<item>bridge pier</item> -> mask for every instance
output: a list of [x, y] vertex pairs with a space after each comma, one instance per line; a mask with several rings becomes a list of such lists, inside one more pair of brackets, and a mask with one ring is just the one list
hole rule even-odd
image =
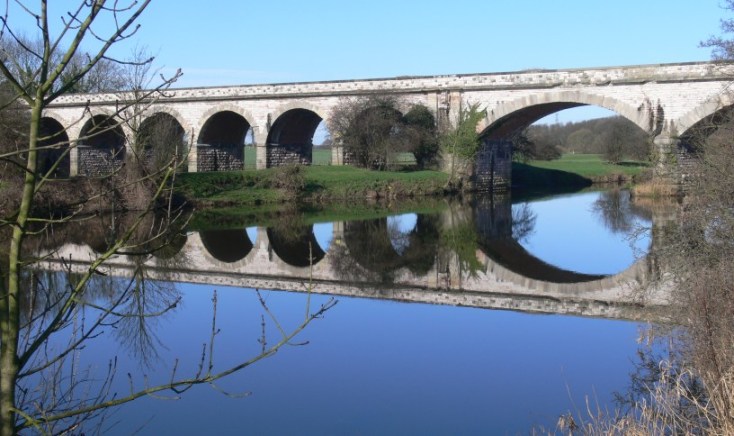
[[486, 140], [485, 138], [475, 159], [473, 179], [474, 179], [475, 188], [480, 191], [504, 191], [509, 189], [511, 184], [511, 159], [512, 142], [508, 140]]
[[653, 171], [653, 179], [655, 183], [672, 187], [679, 192], [684, 192], [688, 184], [693, 169], [694, 157], [688, 154], [681, 145], [680, 139], [670, 134], [665, 133], [654, 137], [653, 144], [655, 155]]

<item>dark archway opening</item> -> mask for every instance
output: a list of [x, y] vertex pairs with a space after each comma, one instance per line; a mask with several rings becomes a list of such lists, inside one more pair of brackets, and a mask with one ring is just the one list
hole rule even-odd
[[314, 112], [306, 109], [291, 109], [280, 115], [269, 129], [267, 140], [267, 167], [279, 166], [293, 164], [301, 164], [310, 165], [313, 160], [313, 144], [314, 136], [322, 118]]
[[38, 171], [43, 175], [49, 174], [53, 178], [68, 178], [70, 175], [71, 161], [69, 153], [69, 138], [64, 128], [59, 122], [52, 118], [44, 116], [41, 120], [39, 136]]
[[231, 111], [225, 111], [214, 114], [206, 121], [199, 135], [197, 143], [197, 171], [201, 172], [212, 171], [219, 171], [242, 170], [245, 165], [244, 145], [247, 133], [250, 128], [250, 124], [243, 116]]

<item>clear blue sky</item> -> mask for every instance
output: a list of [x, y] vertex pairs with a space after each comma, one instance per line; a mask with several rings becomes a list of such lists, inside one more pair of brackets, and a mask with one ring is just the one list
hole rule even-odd
[[186, 86], [326, 80], [417, 75], [512, 71], [530, 68], [565, 68], [697, 61], [709, 59], [710, 50], [697, 48], [700, 41], [719, 31], [719, 19], [727, 15], [720, 7], [720, 0], [621, 0], [600, 2], [592, 0], [488, 0], [416, 1], [374, 0], [359, 2], [320, 0], [302, 1], [262, 0], [258, 1], [216, 0], [205, 2], [180, 2], [157, 0], [146, 11], [138, 39], [158, 55], [158, 63], [168, 68], [182, 67], [185, 75], [180, 84]]
[[[719, 32], [719, 19], [729, 16], [720, 6], [721, 0], [620, 0], [603, 2], [591, 0], [427, 0], [417, 1], [375, 0], [355, 2], [337, 0], [284, 1], [280, 0], [211, 0], [206, 2], [155, 0], [141, 18], [142, 27], [134, 40], [157, 55], [156, 64], [168, 72], [182, 67], [184, 74], [177, 87], [348, 79], [419, 75], [512, 71], [533, 68], [548, 69], [700, 61], [709, 59], [711, 51], [697, 47], [700, 41]], [[130, 44], [121, 51], [129, 54]]]

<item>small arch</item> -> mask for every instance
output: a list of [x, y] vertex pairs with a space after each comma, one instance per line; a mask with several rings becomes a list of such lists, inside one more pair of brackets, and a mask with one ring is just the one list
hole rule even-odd
[[62, 124], [54, 118], [46, 116], [41, 118], [40, 122], [39, 141], [38, 145], [40, 149], [38, 156], [38, 170], [42, 175], [49, 174], [54, 178], [67, 178], [70, 176], [71, 160], [69, 152], [70, 143], [68, 134]]
[[103, 176], [111, 173], [121, 166], [125, 156], [125, 147], [126, 139], [121, 125], [110, 116], [100, 114], [92, 117], [85, 123], [80, 132], [79, 142], [79, 174], [89, 176]]
[[311, 110], [296, 107], [285, 112], [277, 118], [269, 130], [267, 138], [267, 167], [279, 166], [291, 164], [303, 164], [310, 165], [312, 161], [313, 139], [316, 130], [323, 118]]
[[240, 170], [244, 168], [244, 150], [246, 136], [251, 124], [241, 114], [228, 110], [212, 114], [204, 124], [199, 134], [197, 142], [197, 171], [217, 171]]
[[186, 145], [184, 128], [176, 118], [166, 112], [157, 112], [143, 120], [136, 134], [135, 148], [138, 158], [142, 159], [145, 167], [150, 171], [156, 171], [168, 165], [175, 159], [178, 168], [183, 171], [187, 166], [179, 164], [185, 162], [188, 151]]
[[154, 108], [153, 116], [160, 113], [168, 115], [177, 121], [177, 122], [187, 134], [194, 128], [183, 115], [179, 111], [172, 107], [165, 105], [160, 106], [156, 105]]
[[215, 230], [201, 231], [199, 235], [203, 245], [209, 254], [216, 259], [225, 263], [233, 263], [244, 259], [250, 252], [254, 246], [245, 229], [227, 229], [225, 230]]

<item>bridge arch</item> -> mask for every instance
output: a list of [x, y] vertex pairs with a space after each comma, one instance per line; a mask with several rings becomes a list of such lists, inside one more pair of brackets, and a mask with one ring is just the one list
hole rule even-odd
[[106, 114], [97, 114], [89, 118], [84, 124], [80, 132], [78, 143], [78, 166], [80, 175], [91, 176], [100, 176], [110, 174], [122, 165], [126, 150], [126, 138], [123, 128], [120, 123], [111, 116]]
[[244, 146], [247, 133], [251, 126], [250, 122], [241, 112], [228, 109], [224, 109], [213, 112], [203, 123], [197, 139], [197, 171], [216, 171], [239, 170], [244, 169]]
[[707, 100], [694, 108], [678, 119], [677, 123], [670, 126], [673, 135], [685, 136], [693, 128], [702, 124], [713, 118], [717, 115], [731, 110], [734, 105], [734, 97], [727, 92], [723, 92], [714, 99]]
[[71, 169], [71, 157], [69, 152], [70, 142], [69, 137], [62, 123], [56, 119], [50, 116], [45, 116], [41, 118], [39, 140], [39, 146], [41, 149], [38, 155], [38, 171], [42, 174], [46, 174], [50, 172], [51, 177], [58, 178], [69, 178]]
[[142, 121], [136, 133], [136, 151], [148, 170], [155, 171], [169, 164], [175, 155], [177, 163], [186, 157], [187, 151], [185, 136], [185, 129], [177, 118], [165, 111], [156, 111]]
[[187, 118], [182, 115], [179, 111], [172, 107], [167, 105], [156, 105], [152, 110], [150, 115], [146, 119], [152, 116], [162, 113], [168, 115], [177, 121], [179, 125], [183, 128], [187, 135], [193, 131], [194, 127]]
[[549, 115], [562, 110], [588, 105], [599, 106], [615, 112], [632, 122], [646, 132], [652, 133], [655, 128], [650, 106], [642, 105], [635, 107], [612, 97], [598, 95], [578, 90], [572, 91], [548, 92], [530, 94], [518, 99], [500, 103], [495, 107], [488, 110], [486, 120], [477, 127], [482, 136], [489, 139], [507, 139], [514, 133]]
[[266, 142], [267, 150], [266, 166], [271, 167], [292, 164], [305, 164], [310, 165], [312, 161], [313, 137], [318, 126], [324, 118], [313, 110], [298, 107], [284, 111], [276, 118], [269, 130]]

